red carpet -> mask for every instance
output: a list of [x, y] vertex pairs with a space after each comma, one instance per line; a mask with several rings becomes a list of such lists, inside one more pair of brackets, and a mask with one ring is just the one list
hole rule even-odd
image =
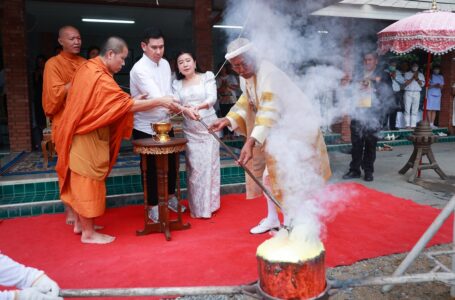
[[[107, 245], [84, 245], [80, 243], [80, 237], [73, 234], [70, 226], [65, 226], [63, 214], [5, 220], [0, 226], [0, 251], [21, 262], [44, 270], [64, 288], [140, 287], [233, 285], [249, 283], [257, 279], [255, 252], [258, 245], [270, 235], [250, 235], [247, 231], [265, 215], [266, 205], [262, 199], [247, 201], [243, 195], [230, 195], [222, 197], [222, 209], [211, 220], [192, 220], [186, 212], [185, 217], [192, 225], [190, 230], [172, 232], [172, 241], [166, 242], [162, 233], [139, 237], [135, 236], [135, 229], [142, 229], [143, 206], [135, 206], [111, 209], [96, 223], [106, 226], [103, 232], [118, 237], [114, 243]], [[328, 266], [347, 265], [363, 259], [409, 251], [440, 211], [367, 188], [359, 184], [343, 184], [342, 187], [357, 191], [356, 195], [344, 202], [345, 209], [327, 224], [327, 236], [325, 240]], [[451, 242], [451, 221], [446, 223], [431, 244]]]

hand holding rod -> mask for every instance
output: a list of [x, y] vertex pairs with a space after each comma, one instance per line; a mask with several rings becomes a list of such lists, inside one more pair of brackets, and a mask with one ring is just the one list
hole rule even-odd
[[279, 209], [283, 211], [281, 204], [277, 201], [270, 191], [263, 185], [263, 183], [258, 180], [246, 166], [239, 162], [237, 155], [231, 150], [229, 146], [224, 143], [218, 136], [216, 133], [209, 129], [209, 127], [201, 118], [197, 120], [208, 130], [208, 131], [223, 147], [238, 163], [253, 180], [263, 191], [272, 201]]

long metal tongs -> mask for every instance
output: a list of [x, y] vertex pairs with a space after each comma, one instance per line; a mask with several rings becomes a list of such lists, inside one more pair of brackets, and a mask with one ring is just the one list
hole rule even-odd
[[232, 156], [245, 171], [253, 180], [263, 191], [272, 201], [280, 210], [283, 210], [281, 205], [272, 194], [253, 174], [245, 165], [240, 162], [238, 157], [231, 149], [231, 148], [222, 141], [215, 132], [213, 132], [205, 122], [200, 118], [198, 120], [208, 131], [223, 147], [229, 154], [231, 156]]

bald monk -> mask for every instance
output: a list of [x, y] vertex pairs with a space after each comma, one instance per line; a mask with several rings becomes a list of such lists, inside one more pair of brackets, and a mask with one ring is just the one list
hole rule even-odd
[[197, 117], [188, 109], [176, 104], [170, 96], [152, 99], [147, 99], [143, 96], [138, 99], [132, 99], [130, 95], [122, 91], [113, 78], [113, 74], [120, 71], [128, 54], [128, 48], [125, 42], [117, 37], [110, 37], [102, 48], [99, 56], [89, 60], [78, 69], [72, 82], [72, 87], [68, 94], [66, 106], [62, 116], [64, 120], [56, 134], [56, 144], [59, 157], [56, 168], [58, 176], [62, 200], [73, 208], [77, 215], [74, 231], [82, 231], [81, 242], [86, 243], [104, 244], [112, 242], [115, 237], [97, 232], [94, 227], [94, 219], [104, 213], [106, 192], [105, 181], [117, 158], [122, 138], [129, 138], [132, 132], [133, 124], [133, 112], [148, 110], [159, 106], [163, 106], [174, 112], [182, 110], [193, 119]]
[[[78, 67], [87, 60], [79, 56], [81, 45], [81, 39], [79, 31], [75, 27], [69, 26], [64, 26], [59, 29], [58, 36], [58, 42], [62, 47], [62, 51], [57, 55], [51, 58], [46, 62], [44, 70], [43, 85], [42, 103], [45, 114], [52, 122], [52, 139], [55, 144], [55, 134], [61, 122], [61, 117], [65, 103], [68, 91], [71, 86], [71, 81]], [[70, 225], [74, 224], [75, 218], [74, 213], [71, 208], [66, 206], [65, 209], [67, 213], [66, 219], [66, 223]]]

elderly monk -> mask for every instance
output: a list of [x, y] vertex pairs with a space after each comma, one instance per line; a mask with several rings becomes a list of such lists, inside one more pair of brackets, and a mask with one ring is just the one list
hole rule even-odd
[[[266, 150], [266, 141], [271, 129], [280, 117], [280, 105], [283, 99], [292, 99], [296, 101], [301, 101], [305, 98], [302, 92], [285, 73], [268, 61], [259, 59], [253, 50], [253, 45], [248, 39], [239, 38], [229, 43], [225, 57], [231, 64], [234, 71], [240, 75], [240, 82], [242, 94], [225, 118], [221, 118], [211, 126], [211, 130], [220, 130], [226, 126], [246, 137], [246, 141], [240, 153], [239, 163], [248, 167], [258, 178], [262, 177], [264, 184], [269, 188], [276, 199], [281, 202], [282, 198], [279, 181], [276, 174], [276, 161]], [[319, 156], [315, 159], [320, 165], [319, 169], [323, 178], [327, 180], [331, 175], [326, 146], [321, 132], [316, 132], [314, 141], [310, 141], [314, 146]], [[280, 223], [277, 210], [273, 202], [267, 197], [268, 215], [258, 225], [251, 229], [249, 233], [256, 234], [263, 233], [279, 227]], [[246, 186], [247, 190], [247, 197], [258, 196], [256, 184], [247, 176]]]
[[72, 82], [72, 87], [68, 94], [66, 105], [62, 117], [65, 121], [56, 133], [56, 144], [59, 157], [56, 168], [58, 176], [62, 200], [73, 208], [78, 216], [74, 229], [75, 233], [82, 231], [81, 242], [86, 243], [106, 244], [113, 241], [115, 237], [96, 232], [94, 226], [94, 219], [104, 213], [106, 192], [105, 181], [117, 158], [122, 138], [129, 138], [132, 132], [133, 120], [133, 112], [147, 110], [159, 106], [163, 106], [173, 111], [178, 111], [181, 107], [174, 103], [172, 97], [165, 97], [153, 99], [133, 99], [119, 87], [112, 76], [120, 71], [128, 54], [128, 48], [125, 42], [117, 37], [110, 37], [102, 48], [99, 56], [88, 61], [79, 68]]
[[[64, 26], [59, 29], [58, 38], [58, 42], [62, 47], [62, 51], [57, 55], [49, 59], [45, 64], [43, 80], [43, 88], [42, 101], [43, 109], [46, 115], [52, 122], [52, 139], [55, 143], [55, 135], [61, 121], [61, 117], [65, 104], [68, 91], [71, 86], [71, 81], [77, 68], [86, 60], [79, 55], [81, 48], [81, 39], [79, 31], [75, 28], [71, 26]], [[67, 214], [66, 223], [73, 226], [75, 218], [74, 213], [70, 207], [66, 207]]]

